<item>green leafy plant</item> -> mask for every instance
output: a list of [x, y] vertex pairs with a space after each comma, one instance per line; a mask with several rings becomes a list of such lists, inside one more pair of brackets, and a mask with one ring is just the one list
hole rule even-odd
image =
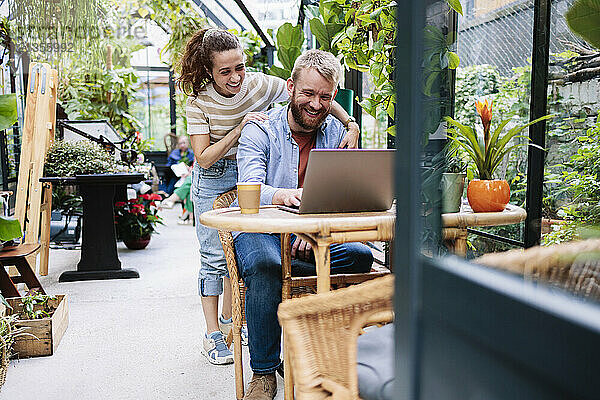
[[463, 15], [463, 11], [462, 6], [460, 2], [460, 0], [447, 0], [448, 5], [459, 14], [462, 15]]
[[450, 125], [448, 129], [449, 134], [448, 138], [462, 148], [475, 165], [477, 170], [479, 179], [488, 180], [493, 179], [494, 173], [504, 157], [514, 149], [519, 147], [528, 145], [538, 147], [537, 145], [530, 143], [523, 143], [511, 144], [511, 140], [515, 138], [523, 138], [529, 141], [528, 137], [520, 134], [524, 129], [534, 124], [553, 117], [549, 115], [542, 117], [523, 125], [518, 125], [508, 130], [506, 134], [502, 135], [502, 133], [506, 127], [511, 121], [511, 119], [503, 120], [493, 131], [491, 130], [492, 110], [492, 105], [488, 104], [486, 99], [485, 103], [477, 102], [478, 106], [478, 110], [484, 127], [483, 138], [479, 137], [473, 128], [462, 124], [450, 117], [446, 117], [446, 122]]
[[337, 3], [323, 1], [319, 3], [319, 7], [311, 6], [316, 10], [311, 13], [315, 16], [309, 20], [309, 24], [311, 32], [316, 38], [320, 46], [320, 50], [328, 51], [337, 56], [339, 52], [335, 42], [339, 39], [339, 34], [344, 30], [345, 26], [344, 20], [339, 13], [342, 8], [335, 6]]
[[[165, 47], [161, 50], [160, 54], [161, 58], [168, 54], [167, 60], [173, 70], [179, 72], [179, 63], [184, 51], [186, 45], [191, 36], [201, 29], [209, 26], [207, 20], [201, 17], [191, 10], [180, 14], [175, 11], [181, 11], [180, 6], [172, 4], [172, 2], [167, 2], [167, 8], [171, 11], [165, 16], [168, 16], [168, 23], [170, 30], [169, 39]], [[158, 14], [153, 14], [156, 20]]]
[[445, 172], [450, 173], [465, 173], [467, 169], [467, 162], [464, 161], [458, 151], [450, 149], [446, 151], [445, 156], [446, 154]]
[[114, 207], [115, 211], [115, 220], [117, 236], [124, 241], [131, 240], [136, 240], [149, 237], [155, 230], [157, 224], [162, 224], [162, 219], [158, 214], [158, 208], [154, 202], [161, 199], [160, 195], [152, 194], [139, 195], [136, 199], [132, 199], [127, 202], [116, 202]]
[[264, 43], [258, 34], [250, 30], [237, 31], [236, 29], [230, 29], [229, 31], [236, 35], [242, 45], [246, 58], [246, 69], [249, 71], [266, 72], [268, 66], [266, 53], [260, 49], [264, 47]]
[[294, 27], [290, 22], [282, 24], [277, 31], [276, 38], [277, 59], [282, 63], [282, 68], [274, 65], [268, 70], [269, 74], [285, 79], [289, 78], [295, 62], [302, 52], [302, 48], [305, 39], [302, 27], [298, 25]]
[[45, 318], [47, 317], [51, 317], [56, 308], [56, 307], [49, 303], [50, 300], [54, 300], [58, 299], [54, 296], [45, 295], [41, 294], [35, 294], [26, 296], [21, 299], [22, 313], [22, 319], [28, 319], [32, 320]]
[[75, 193], [69, 191], [63, 186], [57, 186], [53, 188], [52, 195], [52, 210], [64, 210], [68, 213], [76, 212], [77, 213], [82, 213], [83, 200], [81, 196]]
[[[0, 316], [0, 338], [2, 339], [0, 342], [0, 358], [2, 353], [3, 347], [6, 346], [6, 353], [9, 359], [12, 354], [12, 347], [16, 338], [25, 334], [26, 328], [16, 328], [17, 316], [15, 315], [7, 315], [5, 316]], [[4, 361], [0, 359], [0, 363]]]
[[559, 214], [564, 217], [573, 221], [577, 221], [580, 226], [587, 225], [596, 225], [600, 224], [600, 182], [597, 180], [600, 175], [600, 117], [597, 117], [595, 125], [589, 129], [582, 135], [577, 138], [579, 145], [577, 153], [570, 157], [569, 161], [565, 163], [566, 171], [562, 172], [562, 179], [571, 196], [571, 200], [560, 209]]
[[72, 177], [82, 174], [92, 174], [115, 173], [124, 167], [116, 161], [113, 155], [110, 154], [98, 144], [86, 140], [77, 142], [56, 141], [51, 147], [47, 153], [44, 172], [44, 176]]
[[80, 69], [71, 72], [63, 82], [61, 88], [60, 101], [70, 119], [84, 120], [107, 119], [116, 130], [124, 137], [133, 138], [135, 132], [141, 130], [141, 123], [130, 114], [130, 102], [138, 88], [139, 79], [132, 68], [118, 68], [111, 70], [94, 70]]
[[11, 93], [7, 94], [0, 95], [0, 130], [4, 130], [9, 128], [13, 126], [17, 121], [17, 108], [16, 93]]
[[98, 53], [100, 46], [99, 39], [107, 22], [107, 18], [112, 12], [111, 2], [104, 0], [55, 0], [51, 1], [39, 0], [20, 0], [16, 1], [9, 1], [11, 20], [11, 35], [20, 52], [28, 52], [32, 60], [57, 64], [71, 53], [76, 53], [85, 58], [91, 49]]

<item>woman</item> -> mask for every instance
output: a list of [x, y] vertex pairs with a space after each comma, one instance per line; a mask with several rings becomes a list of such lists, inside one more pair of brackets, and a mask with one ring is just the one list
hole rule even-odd
[[[211, 209], [217, 196], [235, 188], [237, 180], [237, 166], [235, 158], [238, 139], [244, 125], [250, 121], [261, 121], [268, 118], [264, 112], [271, 104], [288, 100], [286, 82], [282, 79], [260, 73], [245, 73], [245, 56], [239, 40], [232, 34], [223, 30], [210, 28], [200, 30], [188, 42], [181, 63], [180, 88], [189, 95], [186, 107], [188, 130], [196, 162], [192, 172], [192, 196], [196, 221], [201, 213]], [[225, 364], [233, 362], [233, 355], [224, 343], [224, 337], [231, 328], [231, 288], [227, 273], [226, 264], [217, 231], [197, 224], [196, 229], [200, 247], [199, 289], [207, 330], [204, 336], [203, 352], [212, 364]], [[359, 127], [337, 103], [331, 112], [350, 128], [340, 147], [357, 147]], [[218, 297], [223, 293], [222, 315], [218, 316]]]

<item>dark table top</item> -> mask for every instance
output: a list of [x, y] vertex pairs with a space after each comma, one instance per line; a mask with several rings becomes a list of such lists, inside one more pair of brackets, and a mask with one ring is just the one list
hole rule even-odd
[[59, 184], [72, 184], [79, 185], [83, 184], [106, 185], [121, 185], [140, 182], [145, 179], [144, 175], [140, 173], [118, 173], [116, 174], [101, 174], [81, 175], [77, 175], [74, 177], [44, 177], [40, 178], [40, 182], [47, 182]]

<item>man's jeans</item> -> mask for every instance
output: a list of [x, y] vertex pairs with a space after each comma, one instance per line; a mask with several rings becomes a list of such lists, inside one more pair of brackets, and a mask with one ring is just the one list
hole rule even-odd
[[[281, 329], [277, 317], [277, 308], [281, 301], [282, 279], [281, 264], [280, 235], [276, 234], [241, 233], [234, 240], [237, 262], [243, 280], [247, 289], [246, 294], [246, 316], [249, 340], [250, 364], [253, 371], [257, 373], [270, 373], [276, 370], [280, 364]], [[372, 253], [366, 245], [359, 243], [347, 243], [343, 244], [331, 244], [330, 249], [331, 274], [369, 272], [373, 261]], [[292, 260], [292, 275], [316, 275], [316, 265], [297, 260]], [[292, 235], [292, 244], [296, 237]]]

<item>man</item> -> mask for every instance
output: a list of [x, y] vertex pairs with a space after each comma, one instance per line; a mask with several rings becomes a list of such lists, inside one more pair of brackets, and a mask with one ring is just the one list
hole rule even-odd
[[[339, 148], [345, 133], [343, 123], [328, 115], [341, 74], [341, 64], [332, 54], [318, 50], [311, 50], [300, 56], [296, 61], [292, 75], [286, 85], [291, 99], [288, 107], [271, 110], [267, 121], [248, 123], [242, 131], [237, 154], [238, 166], [238, 182], [261, 182], [261, 204], [299, 205], [302, 195], [302, 187], [309, 153], [312, 148]], [[275, 395], [277, 387], [275, 373], [280, 367], [281, 328], [277, 319], [277, 308], [281, 300], [281, 268], [280, 235], [271, 234], [237, 233], [234, 240], [238, 264], [247, 289], [246, 296], [246, 317], [248, 325], [250, 364], [254, 374], [244, 398], [249, 400], [266, 399], [271, 400]], [[358, 243], [332, 244], [330, 257], [332, 273], [346, 273], [369, 272], [373, 259], [368, 246]], [[292, 235], [292, 266], [294, 274], [315, 274], [315, 267], [310, 245]]]

